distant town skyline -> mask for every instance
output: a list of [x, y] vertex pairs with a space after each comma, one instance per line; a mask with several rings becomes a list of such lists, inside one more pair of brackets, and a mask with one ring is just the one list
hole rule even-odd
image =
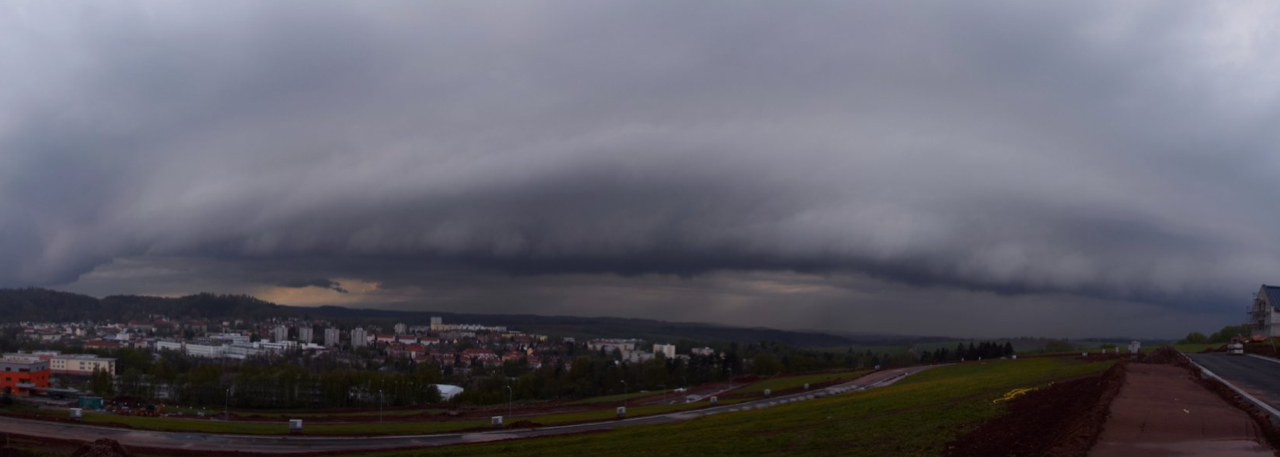
[[142, 0], [96, 3], [0, 2], [0, 236], [0, 287], [45, 287], [93, 295], [242, 293], [289, 305], [633, 317], [792, 329], [958, 336], [1121, 336], [1174, 338], [1240, 323], [1260, 284], [1280, 282], [1280, 213], [1274, 210], [1280, 94], [1274, 80], [1280, 41], [1277, 5], [1263, 2], [1114, 4], [1109, 2], [1017, 3], [777, 3], [628, 1], [543, 4], [398, 2], [235, 2], [188, 4]]

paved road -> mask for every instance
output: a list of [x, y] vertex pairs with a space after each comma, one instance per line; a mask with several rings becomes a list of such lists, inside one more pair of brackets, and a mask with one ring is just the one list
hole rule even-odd
[[1223, 353], [1209, 353], [1205, 354], [1187, 354], [1193, 361], [1258, 399], [1276, 409], [1280, 409], [1280, 361], [1247, 355], [1231, 355]]
[[844, 384], [813, 391], [697, 410], [613, 421], [552, 427], [512, 430], [407, 436], [371, 437], [328, 437], [231, 435], [148, 431], [22, 419], [0, 416], [0, 428], [6, 432], [30, 436], [91, 441], [101, 438], [114, 439], [127, 446], [138, 446], [154, 448], [223, 451], [230, 449], [249, 452], [280, 453], [326, 451], [350, 451], [457, 444], [554, 435], [606, 429], [632, 425], [670, 423], [721, 413], [768, 407], [772, 404], [805, 400], [808, 396], [823, 396], [889, 385], [908, 375], [930, 368], [926, 366], [878, 371]]

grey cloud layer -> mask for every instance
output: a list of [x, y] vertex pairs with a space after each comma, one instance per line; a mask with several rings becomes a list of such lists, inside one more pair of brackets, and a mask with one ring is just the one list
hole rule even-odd
[[1228, 8], [1198, 3], [928, 4], [817, 2], [804, 4], [647, 2], [541, 4], [312, 2], [5, 4], [0, 32], [0, 259], [0, 285], [62, 284], [117, 257], [176, 256], [228, 259], [381, 259], [525, 273], [699, 274], [717, 270], [855, 271], [893, 281], [1011, 292], [1053, 292], [1174, 302], [1228, 298], [1280, 273], [1280, 222], [1271, 190], [1278, 171], [1275, 73], [1280, 47], [1270, 5], [1239, 3]]

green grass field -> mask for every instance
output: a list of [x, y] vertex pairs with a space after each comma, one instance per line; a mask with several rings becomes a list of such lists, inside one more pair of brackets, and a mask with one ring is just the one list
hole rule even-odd
[[979, 362], [935, 368], [910, 377], [892, 386], [767, 409], [723, 414], [675, 424], [625, 427], [611, 432], [395, 452], [360, 454], [377, 457], [502, 455], [507, 456], [580, 455], [710, 456], [751, 455], [939, 455], [944, 444], [1003, 412], [1005, 407], [992, 405], [990, 401], [1015, 388], [1045, 385], [1053, 381], [1097, 374], [1109, 367], [1110, 362], [1088, 363], [1062, 359], [1042, 358], [1034, 359]]
[[[1177, 350], [1184, 353], [1198, 353], [1208, 349], [1214, 349], [1222, 346], [1226, 343], [1205, 343], [1201, 344], [1176, 344], [1172, 346]], [[1142, 352], [1149, 352], [1155, 350], [1158, 346], [1153, 347], [1143, 347]]]
[[845, 381], [851, 380], [870, 372], [869, 370], [824, 373], [809, 375], [783, 377], [764, 380], [735, 390], [732, 393], [761, 393], [768, 388], [773, 392], [778, 392], [790, 389], [803, 387], [805, 383], [816, 384], [830, 382], [839, 379]]
[[[239, 410], [233, 409], [229, 412], [237, 417], [246, 418], [256, 416], [265, 419], [289, 419], [332, 418], [375, 417], [379, 416], [379, 411], [375, 409], [371, 410], [336, 412], [330, 412], [306, 410]], [[186, 407], [176, 407], [168, 406], [164, 408], [164, 413], [180, 413], [187, 417], [195, 417], [201, 412], [210, 417], [222, 417], [223, 411], [210, 408], [205, 409]], [[423, 414], [438, 414], [447, 411], [442, 408], [416, 408], [409, 409], [384, 410], [382, 415], [386, 417], [409, 416]]]
[[630, 400], [669, 393], [671, 389], [666, 390], [652, 391], [645, 392], [604, 396], [587, 398], [564, 403], [566, 405], [578, 405], [596, 403], [620, 403], [625, 399]]

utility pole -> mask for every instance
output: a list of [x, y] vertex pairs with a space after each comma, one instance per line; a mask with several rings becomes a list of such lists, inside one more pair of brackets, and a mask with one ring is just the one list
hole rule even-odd
[[508, 417], [509, 419], [512, 415], [512, 408], [513, 394], [513, 390], [511, 386], [507, 384], [506, 389], [508, 390], [509, 396], [509, 400]]
[[385, 397], [384, 397], [382, 388], [379, 391], [380, 398], [379, 411], [379, 422], [383, 422], [383, 405]]
[[624, 409], [627, 405], [628, 395], [628, 386], [626, 381], [622, 380], [621, 382], [624, 386]]

